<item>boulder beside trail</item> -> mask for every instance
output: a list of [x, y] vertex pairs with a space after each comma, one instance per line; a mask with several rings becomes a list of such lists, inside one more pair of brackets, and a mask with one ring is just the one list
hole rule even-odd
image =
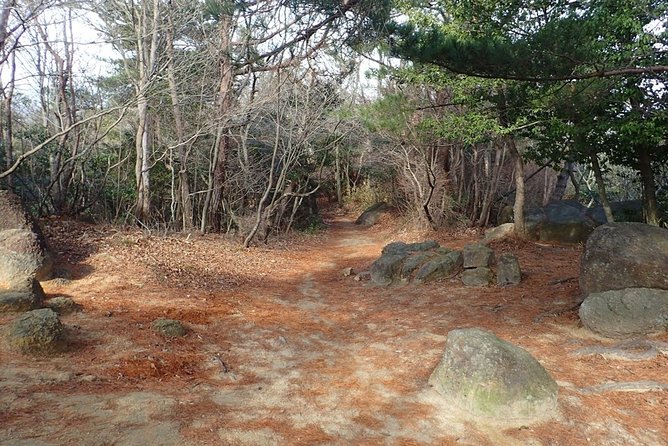
[[475, 244], [467, 244], [462, 251], [463, 257], [463, 267], [468, 268], [489, 267], [494, 261], [494, 251], [483, 244], [473, 243]]
[[365, 226], [372, 226], [377, 223], [381, 215], [389, 209], [389, 207], [386, 202], [381, 202], [373, 205], [369, 207], [356, 219], [355, 224]]
[[417, 284], [425, 283], [431, 281], [444, 278], [448, 278], [456, 276], [461, 270], [463, 262], [461, 252], [457, 251], [453, 251], [439, 256], [428, 261], [419, 268], [415, 274], [413, 282]]
[[448, 334], [445, 350], [441, 360], [429, 379], [429, 383], [445, 400], [458, 406], [474, 416], [508, 425], [523, 425], [527, 423], [549, 419], [556, 415], [558, 387], [555, 381], [541, 365], [525, 350], [501, 339], [487, 331], [475, 328], [453, 330]]
[[32, 232], [20, 229], [11, 229], [0, 231], [0, 287], [7, 289], [13, 289], [26, 280], [26, 278], [36, 277], [47, 261], [45, 252], [40, 244], [37, 236]]
[[17, 283], [10, 289], [0, 289], [0, 313], [17, 312], [21, 312], [41, 308], [45, 297], [44, 291], [38, 281], [34, 279], [25, 279], [23, 282]]
[[479, 267], [477, 268], [473, 268], [465, 269], [462, 274], [462, 282], [465, 286], [474, 287], [485, 287], [490, 285], [493, 278], [493, 274], [491, 269], [487, 267]]
[[[0, 255], [0, 264], [3, 263], [1, 259], [9, 253], [23, 254], [24, 252], [40, 263], [35, 270], [37, 280], [47, 280], [51, 278], [53, 263], [53, 256], [49, 250], [42, 232], [36, 222], [29, 214], [18, 196], [7, 190], [0, 190], [0, 235], [7, 231], [12, 231], [0, 237], [0, 248], [4, 248]], [[29, 234], [20, 236], [16, 234]]]
[[488, 243], [494, 240], [502, 239], [513, 235], [515, 228], [513, 223], [505, 223], [495, 227], [485, 230], [485, 234], [482, 243]]
[[25, 313], [12, 323], [8, 332], [8, 343], [14, 349], [22, 353], [35, 355], [55, 353], [64, 350], [66, 346], [63, 327], [56, 313], [50, 309], [37, 309]]
[[641, 288], [630, 288], [621, 290], [614, 290], [592, 293], [587, 296], [580, 306], [579, 315], [584, 326], [594, 332], [610, 338], [625, 338], [660, 333], [668, 330], [668, 290]]
[[598, 227], [591, 235], [587, 241], [581, 263], [580, 280], [580, 288], [585, 296], [597, 292], [630, 288], [652, 288], [668, 290], [668, 230], [640, 223], [610, 223]]
[[509, 253], [505, 253], [498, 257], [496, 268], [497, 284], [503, 286], [520, 284], [522, 275], [519, 261], [515, 255]]

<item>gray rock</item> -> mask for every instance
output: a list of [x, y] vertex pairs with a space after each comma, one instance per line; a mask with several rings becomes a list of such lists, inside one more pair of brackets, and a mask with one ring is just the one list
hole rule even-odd
[[652, 288], [668, 290], [668, 230], [639, 223], [612, 223], [600, 226], [593, 232], [587, 241], [581, 263], [580, 280], [580, 287], [584, 295], [597, 292], [630, 288]]
[[44, 267], [46, 260], [45, 252], [40, 245], [38, 238], [33, 232], [21, 229], [11, 229], [0, 232], [0, 284], [7, 289], [14, 289], [27, 279], [36, 277], [39, 271]]
[[0, 314], [14, 312], [23, 312], [39, 308], [41, 307], [41, 302], [32, 292], [20, 291], [0, 291]]
[[[382, 249], [382, 254], [407, 254], [415, 252], [423, 252], [433, 250], [440, 248], [440, 246], [437, 242], [433, 240], [423, 242], [413, 243], [408, 244], [403, 242], [394, 242], [387, 245]], [[446, 251], [450, 253], [450, 250]]]
[[668, 290], [641, 288], [629, 288], [627, 289], [590, 293], [580, 306], [579, 315], [584, 326], [592, 331], [607, 337], [616, 338], [625, 338], [642, 335], [664, 332], [668, 329]]
[[185, 336], [186, 330], [180, 321], [168, 319], [159, 319], [153, 322], [153, 329], [164, 336], [169, 337], [180, 337]]
[[563, 200], [550, 203], [546, 206], [542, 208], [535, 208], [527, 210], [525, 218], [525, 223], [528, 234], [530, 238], [546, 241], [556, 241], [566, 243], [575, 243], [584, 242], [592, 231], [596, 224], [588, 214], [589, 209], [578, 202], [574, 200]]
[[521, 281], [521, 271], [519, 262], [516, 256], [509, 253], [505, 253], [498, 257], [497, 262], [496, 277], [497, 275], [497, 284], [502, 286], [519, 284]]
[[[34, 234], [37, 244], [43, 255], [43, 260], [36, 272], [36, 278], [39, 280], [47, 280], [51, 277], [51, 273], [53, 265], [53, 256], [48, 247], [45, 239], [41, 230], [35, 221], [26, 210], [18, 196], [9, 191], [3, 190], [0, 193], [0, 232], [8, 230], [15, 230], [26, 231]], [[0, 260], [4, 255], [0, 254]]]
[[449, 253], [435, 258], [427, 262], [420, 267], [415, 274], [414, 283], [419, 284], [443, 278], [453, 277], [459, 273], [463, 264], [463, 260], [461, 252], [457, 251], [453, 251]]
[[36, 279], [25, 279], [21, 282], [15, 282], [11, 289], [4, 289], [0, 290], [0, 313], [7, 312], [21, 312], [41, 308], [45, 297], [42, 287]]
[[359, 216], [355, 222], [355, 224], [359, 225], [368, 226], [372, 226], [377, 223], [381, 215], [389, 209], [388, 203], [381, 202], [373, 205], [368, 208]]
[[548, 419], [556, 415], [558, 386], [544, 368], [525, 350], [500, 339], [491, 333], [480, 329], [473, 328], [453, 330], [448, 335], [446, 346], [442, 359], [430, 377], [429, 382], [447, 401], [457, 405], [476, 417], [488, 418], [504, 424], [512, 425]]
[[81, 311], [81, 305], [77, 304], [74, 300], [68, 297], [59, 296], [49, 299], [45, 304], [45, 306], [51, 309], [60, 315], [63, 315]]
[[27, 312], [23, 315], [10, 326], [8, 334], [8, 342], [11, 347], [25, 354], [46, 354], [58, 352], [64, 350], [66, 346], [64, 335], [63, 327], [56, 313], [50, 309], [39, 309]]
[[465, 246], [462, 253], [463, 255], [463, 268], [469, 268], [488, 267], [494, 262], [494, 251], [485, 245], [475, 243], [477, 244], [469, 244]]
[[390, 285], [400, 270], [403, 261], [407, 254], [383, 254], [371, 265], [370, 274], [371, 281], [378, 285]]
[[[642, 200], [629, 200], [623, 201], [611, 202], [610, 205], [614, 218], [616, 222], [643, 222], [643, 213]], [[599, 225], [608, 223], [603, 207], [598, 205], [588, 210], [588, 216]]]
[[411, 255], [403, 261], [400, 273], [400, 277], [402, 280], [409, 281], [415, 272], [423, 265], [428, 261], [436, 257], [438, 254], [431, 252], [419, 252]]
[[485, 230], [485, 235], [482, 243], [487, 243], [496, 240], [505, 238], [511, 236], [514, 232], [514, 223], [506, 223], [499, 226]]
[[477, 267], [479, 268], [466, 269], [462, 274], [462, 281], [465, 286], [474, 287], [485, 287], [490, 285], [492, 281], [493, 274], [490, 268], [486, 267]]

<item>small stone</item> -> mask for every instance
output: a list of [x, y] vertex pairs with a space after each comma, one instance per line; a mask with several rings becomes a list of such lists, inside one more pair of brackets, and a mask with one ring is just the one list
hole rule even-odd
[[353, 273], [353, 268], [351, 267], [347, 267], [342, 270], [341, 273], [344, 277], [350, 277]]
[[50, 308], [60, 315], [68, 314], [80, 311], [82, 307], [70, 298], [60, 296], [49, 299], [45, 304], [49, 308]]
[[371, 277], [371, 273], [368, 271], [365, 271], [358, 273], [354, 278], [355, 281], [369, 281]]
[[52, 353], [64, 350], [66, 346], [64, 335], [63, 327], [56, 313], [50, 309], [46, 308], [27, 312], [12, 324], [9, 330], [9, 343], [11, 347], [25, 354], [44, 354]]
[[157, 332], [167, 337], [180, 337], [185, 336], [186, 330], [180, 321], [168, 319], [159, 319], [153, 322], [153, 329]]
[[478, 267], [480, 268], [466, 269], [462, 274], [462, 281], [465, 286], [474, 287], [485, 287], [490, 285], [493, 276], [492, 272], [489, 268], [485, 267]]

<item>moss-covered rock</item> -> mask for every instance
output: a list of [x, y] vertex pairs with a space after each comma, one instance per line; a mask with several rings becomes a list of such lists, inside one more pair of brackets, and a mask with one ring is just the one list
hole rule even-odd
[[492, 419], [503, 424], [520, 424], [552, 418], [557, 412], [557, 398], [558, 386], [544, 368], [525, 350], [500, 339], [490, 332], [475, 328], [453, 330], [448, 335], [445, 351], [441, 361], [430, 377], [429, 383], [446, 399], [462, 408], [474, 416]]
[[160, 334], [167, 337], [180, 337], [185, 336], [186, 330], [184, 326], [180, 322], [176, 320], [166, 319], [159, 319], [153, 322], [153, 329]]
[[25, 354], [48, 354], [58, 352], [65, 349], [66, 345], [63, 326], [54, 310], [44, 308], [27, 312], [11, 324], [8, 333], [8, 342], [12, 348]]

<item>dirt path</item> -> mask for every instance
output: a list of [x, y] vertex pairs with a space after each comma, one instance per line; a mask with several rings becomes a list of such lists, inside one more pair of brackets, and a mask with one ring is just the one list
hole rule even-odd
[[[527, 278], [516, 288], [465, 289], [455, 280], [430, 285], [380, 288], [342, 276], [341, 269], [366, 270], [391, 236], [360, 228], [343, 219], [333, 219], [327, 235], [290, 249], [245, 253], [219, 244], [212, 238], [193, 240], [155, 238], [124, 244], [129, 237], [106, 232], [95, 235], [96, 250], [76, 261], [75, 278], [68, 283], [47, 282], [44, 289], [51, 295], [69, 295], [85, 307], [81, 313], [63, 317], [74, 341], [70, 353], [43, 360], [25, 359], [0, 347], [0, 445], [313, 445], [317, 444], [366, 445], [576, 445], [665, 445], [668, 434], [668, 394], [659, 387], [645, 391], [617, 392], [614, 387], [594, 387], [609, 382], [662, 382], [668, 365], [665, 354], [633, 363], [577, 353], [583, 348], [611, 344], [580, 329], [571, 307], [578, 297], [576, 281], [564, 280], [577, 275], [579, 252], [578, 248], [515, 243], [497, 244], [496, 249], [518, 253]], [[531, 351], [559, 381], [561, 417], [555, 421], [518, 430], [505, 430], [473, 424], [445, 404], [425, 385], [442, 352], [447, 333], [454, 328], [480, 326]], [[151, 331], [150, 324], [158, 316], [178, 318], [190, 328], [187, 338], [166, 341]], [[192, 259], [208, 258], [208, 265], [189, 268], [173, 266], [157, 254], [170, 245], [169, 258]], [[214, 285], [231, 269], [238, 275], [238, 287]], [[471, 238], [441, 238], [440, 243], [459, 248]], [[140, 251], [156, 261], [138, 263], [131, 256]], [[192, 277], [190, 286], [174, 287], [178, 277]], [[238, 266], [250, 263], [257, 266], [247, 271]], [[95, 228], [86, 228], [88, 243]]]

